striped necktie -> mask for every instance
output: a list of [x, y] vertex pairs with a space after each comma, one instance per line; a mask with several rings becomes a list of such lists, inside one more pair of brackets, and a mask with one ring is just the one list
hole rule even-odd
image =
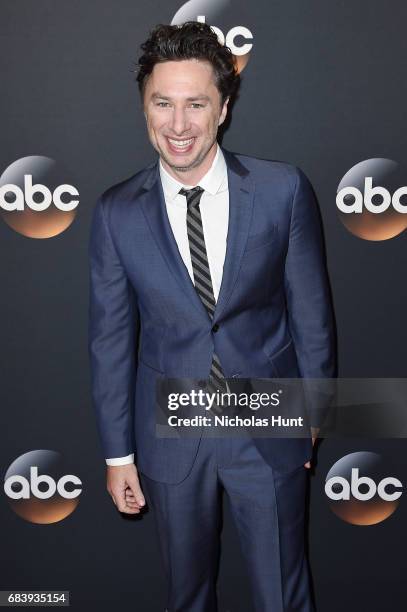
[[[186, 217], [187, 231], [195, 285], [196, 290], [211, 319], [213, 318], [216, 303], [214, 295], [205, 242], [200, 209], [200, 200], [204, 189], [198, 186], [188, 190], [183, 188], [178, 192], [182, 195], [186, 196], [187, 202], [187, 212]], [[222, 368], [218, 357], [214, 351], [213, 355], [209, 378], [209, 384], [207, 388], [211, 392], [215, 392], [226, 393], [228, 390]]]

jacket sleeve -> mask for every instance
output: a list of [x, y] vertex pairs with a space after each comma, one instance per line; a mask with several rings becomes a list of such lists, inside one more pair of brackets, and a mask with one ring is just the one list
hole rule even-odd
[[89, 301], [88, 349], [90, 362], [92, 399], [105, 458], [127, 456], [135, 452], [133, 426], [133, 412], [136, 369], [136, 333], [138, 333], [139, 319], [135, 295], [117, 252], [109, 228], [105, 207], [108, 203], [102, 195], [98, 200], [93, 213], [89, 243], [89, 278], [90, 282]]
[[296, 351], [301, 377], [305, 379], [319, 379], [309, 383], [304, 382], [311, 425], [317, 427], [321, 426], [334, 391], [333, 381], [320, 379], [332, 379], [336, 376], [336, 346], [332, 305], [326, 267], [321, 224], [318, 208], [312, 188], [306, 176], [300, 169], [296, 168], [295, 185], [294, 183], [288, 248], [285, 266], [285, 285], [286, 299], [290, 329]]

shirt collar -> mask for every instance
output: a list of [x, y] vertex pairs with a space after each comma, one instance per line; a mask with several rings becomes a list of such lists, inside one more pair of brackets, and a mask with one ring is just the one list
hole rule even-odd
[[[207, 172], [198, 183], [203, 189], [213, 195], [227, 188], [227, 184], [226, 180], [227, 176], [227, 168], [223, 153], [217, 142], [217, 150], [211, 166]], [[185, 185], [170, 175], [163, 165], [160, 158], [159, 165], [160, 177], [166, 198], [173, 200], [178, 194], [181, 188], [189, 189], [195, 185]]]

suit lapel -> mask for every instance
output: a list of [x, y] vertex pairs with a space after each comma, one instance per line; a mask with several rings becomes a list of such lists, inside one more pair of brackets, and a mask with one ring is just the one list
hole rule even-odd
[[[230, 296], [236, 281], [249, 229], [249, 225], [253, 205], [254, 185], [249, 172], [239, 161], [235, 155], [222, 147], [227, 167], [229, 195], [229, 219], [225, 259], [220, 290], [213, 318], [214, 323], [225, 307]], [[208, 320], [209, 316], [195, 288], [180, 254], [167, 214], [164, 195], [159, 173], [158, 159], [153, 165], [140, 194], [141, 206], [151, 231], [162, 254], [170, 270], [180, 287], [197, 310]]]
[[254, 198], [254, 183], [251, 178], [249, 170], [241, 164], [236, 156], [222, 147], [227, 167], [229, 196], [229, 218], [225, 259], [222, 276], [222, 280], [213, 320], [215, 322], [223, 311], [230, 297], [236, 282], [249, 230]]
[[156, 161], [143, 187], [145, 191], [141, 195], [141, 206], [151, 231], [166, 263], [175, 279], [178, 283], [181, 289], [187, 296], [198, 311], [208, 319], [208, 314], [195, 289], [185, 265], [180, 254], [167, 214], [164, 195], [159, 173], [158, 160]]

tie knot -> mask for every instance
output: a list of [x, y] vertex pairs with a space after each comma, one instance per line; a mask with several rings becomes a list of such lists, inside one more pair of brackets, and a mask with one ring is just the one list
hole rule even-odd
[[204, 189], [198, 185], [196, 187], [189, 189], [182, 188], [179, 192], [182, 195], [186, 196], [188, 209], [189, 208], [198, 204], [199, 204], [200, 199]]

